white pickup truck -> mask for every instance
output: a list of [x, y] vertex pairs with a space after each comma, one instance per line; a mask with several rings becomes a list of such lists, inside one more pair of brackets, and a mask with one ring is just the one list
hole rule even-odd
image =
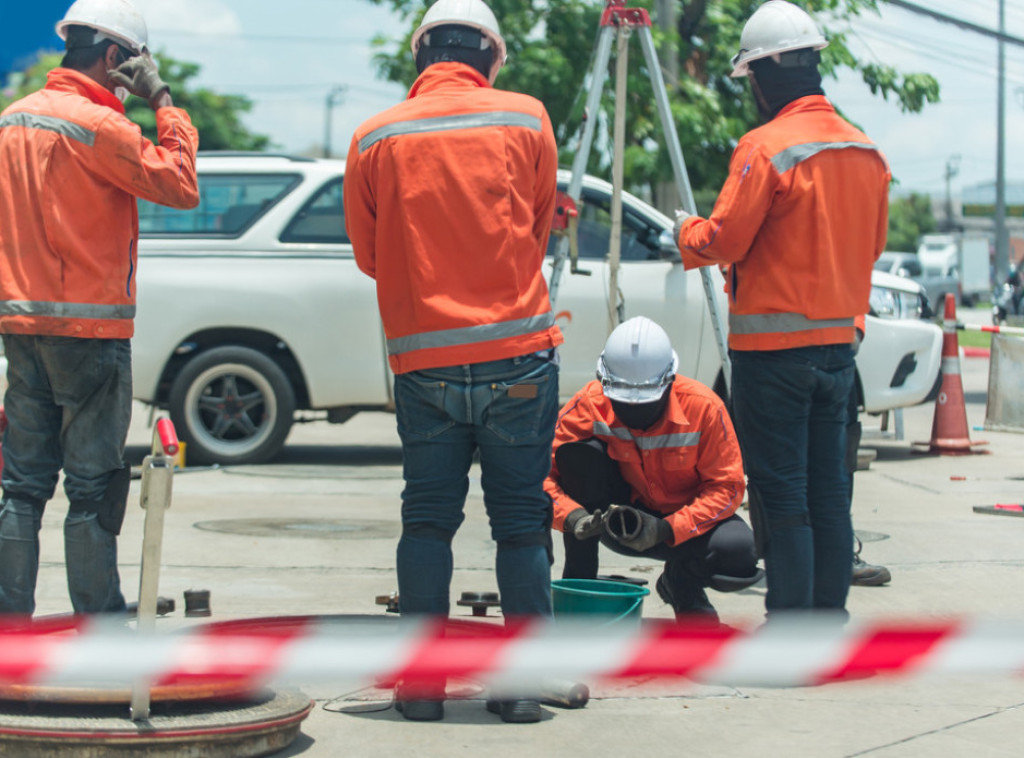
[[[198, 158], [200, 206], [183, 212], [140, 202], [141, 239], [134, 360], [134, 396], [169, 412], [192, 462], [232, 464], [265, 461], [279, 452], [296, 417], [344, 422], [359, 411], [392, 409], [391, 386], [373, 281], [358, 271], [344, 227], [342, 196], [344, 162], [267, 155], [210, 153]], [[720, 359], [699, 273], [684, 271], [671, 240], [671, 220], [634, 196], [625, 195], [620, 283], [627, 317], [643, 314], [664, 325], [674, 341], [682, 372], [724, 392]], [[857, 359], [864, 409], [874, 413], [923, 402], [938, 382], [942, 331], [920, 319], [920, 288], [909, 280], [877, 274], [871, 302], [879, 317], [869, 317], [868, 337]], [[580, 267], [591, 275], [573, 275], [565, 267], [555, 310], [566, 341], [561, 349], [561, 392], [566, 398], [594, 376], [596, 360], [610, 328], [607, 305], [610, 184], [587, 177], [579, 223]], [[714, 270], [715, 288], [721, 292], [721, 276]], [[719, 310], [727, 312], [723, 293]]]

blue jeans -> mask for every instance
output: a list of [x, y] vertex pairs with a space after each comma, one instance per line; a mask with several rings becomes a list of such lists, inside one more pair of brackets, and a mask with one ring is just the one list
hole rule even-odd
[[131, 413], [131, 354], [129, 341], [26, 335], [3, 335], [8, 365], [8, 388], [4, 404], [9, 423], [3, 438], [4, 467], [2, 476], [3, 492], [0, 513], [0, 613], [32, 614], [35, 608], [34, 596], [39, 562], [39, 530], [45, 504], [54, 495], [61, 468], [70, 508], [64, 524], [66, 570], [72, 606], [76, 613], [117, 612], [125, 608], [117, 567], [116, 536], [99, 525], [95, 507], [107, 497], [112, 478], [123, 468], [123, 454]]
[[776, 351], [733, 351], [733, 415], [750, 485], [752, 509], [759, 499], [763, 520], [761, 528], [767, 580], [766, 610], [827, 609], [843, 612], [851, 578], [850, 548], [853, 538], [850, 514], [850, 475], [846, 465], [847, 407], [854, 379], [854, 357], [850, 345], [827, 345]]
[[405, 487], [402, 496], [403, 533], [397, 548], [397, 569], [401, 613], [447, 615], [449, 611], [449, 589], [453, 566], [451, 541], [464, 519], [464, 507], [469, 485], [468, 474], [475, 452], [479, 452], [484, 500], [493, 538], [497, 543], [496, 574], [503, 612], [506, 616], [551, 615], [550, 585], [552, 504], [542, 485], [551, 465], [551, 448], [558, 405], [558, 370], [555, 362], [535, 354], [497, 361], [411, 372], [395, 376], [395, 396], [398, 430], [402, 441]]

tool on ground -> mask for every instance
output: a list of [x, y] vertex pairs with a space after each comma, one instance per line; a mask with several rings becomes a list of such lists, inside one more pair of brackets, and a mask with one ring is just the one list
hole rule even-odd
[[958, 348], [955, 295], [946, 293], [943, 326], [943, 345], [941, 363], [942, 380], [935, 407], [931, 437], [929, 442], [914, 442], [915, 446], [928, 446], [928, 453], [943, 455], [962, 455], [978, 452], [974, 448], [988, 443], [984, 441], [971, 442], [969, 435]]
[[[647, 10], [626, 8], [624, 0], [607, 0], [600, 24], [597, 51], [587, 80], [588, 85], [582, 136], [574, 157], [567, 194], [575, 205], [581, 201], [583, 179], [592, 145], [603, 88], [607, 74], [613, 36], [617, 39], [616, 82], [613, 170], [612, 224], [609, 253], [609, 331], [624, 318], [624, 310], [617, 284], [621, 238], [623, 166], [625, 127], [626, 82], [629, 35], [635, 30], [640, 39], [675, 180], [685, 211], [696, 213], [696, 206], [651, 31], [652, 24]], [[709, 269], [703, 266], [700, 270], [706, 299], [722, 362], [722, 369], [727, 389], [731, 387], [731, 364], [728, 353], [725, 331]], [[549, 285], [550, 298], [553, 306], [556, 302], [565, 262], [569, 255], [570, 240], [564, 236], [557, 244]]]
[[386, 595], [379, 595], [375, 597], [375, 605], [384, 605], [387, 613], [399, 613], [399, 596], [397, 592], [392, 592]]
[[210, 603], [210, 590], [187, 590], [184, 592], [185, 606], [185, 617], [207, 617], [212, 614]]
[[495, 592], [462, 592], [460, 598], [456, 604], [460, 606], [471, 608], [473, 616], [481, 617], [485, 617], [489, 608], [494, 607], [500, 607], [500, 602], [499, 593]]
[[997, 504], [989, 506], [973, 506], [973, 512], [994, 515], [1002, 515], [1020, 517], [1024, 516], [1024, 505], [1020, 504]]
[[589, 687], [585, 684], [571, 681], [550, 679], [542, 681], [540, 691], [540, 699], [545, 704], [558, 706], [570, 709], [577, 709], [585, 707], [589, 701], [590, 693]]
[[[176, 605], [174, 598], [158, 597], [156, 603], [155, 612], [157, 616], [164, 616], [174, 612]], [[126, 604], [126, 615], [130, 618], [138, 615], [138, 602], [131, 602]]]
[[[168, 418], [161, 418], [155, 425], [150, 455], [143, 460], [140, 499], [140, 505], [145, 511], [137, 618], [137, 628], [140, 633], [150, 634], [154, 631], [157, 606], [159, 572], [161, 560], [164, 518], [164, 512], [170, 507], [173, 470], [173, 458], [178, 450], [178, 441], [174, 425]], [[133, 684], [130, 712], [133, 721], [148, 719], [150, 712], [150, 693], [148, 681], [140, 680]]]

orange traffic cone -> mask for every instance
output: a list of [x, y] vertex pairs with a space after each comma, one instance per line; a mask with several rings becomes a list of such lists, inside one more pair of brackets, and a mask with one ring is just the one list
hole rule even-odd
[[928, 445], [928, 453], [943, 455], [963, 455], [975, 452], [987, 453], [987, 450], [972, 450], [976, 446], [988, 444], [984, 441], [970, 442], [959, 359], [956, 322], [955, 295], [947, 293], [945, 297], [945, 305], [943, 325], [943, 344], [941, 368], [942, 380], [938, 397], [936, 401], [931, 438], [928, 443], [916, 442], [912, 444], [921, 446]]

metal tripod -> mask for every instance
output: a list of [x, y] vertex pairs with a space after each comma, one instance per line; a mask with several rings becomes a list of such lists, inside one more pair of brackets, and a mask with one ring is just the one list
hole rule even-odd
[[[610, 57], [613, 37], [617, 38], [615, 116], [611, 216], [612, 222], [609, 253], [609, 319], [613, 325], [621, 322], [623, 313], [617, 282], [617, 274], [621, 249], [623, 166], [625, 131], [626, 80], [629, 36], [635, 29], [640, 39], [678, 191], [687, 212], [696, 213], [696, 207], [651, 32], [651, 21], [647, 10], [625, 8], [625, 0], [608, 0], [600, 24], [597, 51], [589, 78], [583, 135], [574, 159], [567, 194], [576, 205], [580, 203], [584, 175], [593, 141], [596, 119]], [[700, 269], [706, 299], [722, 362], [722, 368], [727, 390], [731, 387], [731, 365], [728, 353], [724, 326], [718, 306], [710, 272], [706, 266]], [[558, 243], [549, 285], [551, 303], [555, 303], [565, 262], [568, 257], [569, 239], [563, 236]]]

